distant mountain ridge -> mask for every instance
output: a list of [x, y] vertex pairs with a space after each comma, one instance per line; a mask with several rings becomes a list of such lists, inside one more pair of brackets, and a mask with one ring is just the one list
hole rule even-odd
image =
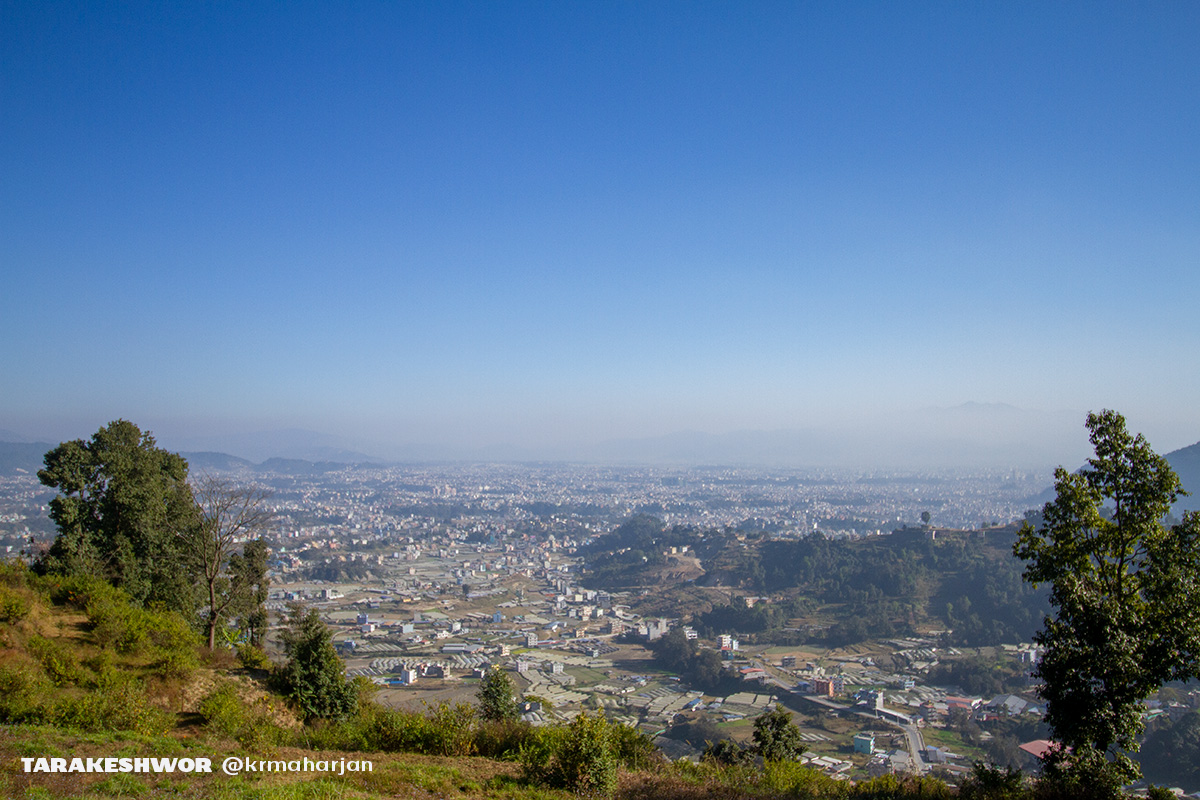
[[46, 452], [56, 446], [48, 443], [23, 441], [19, 442], [0, 441], [0, 475], [9, 476], [21, 474], [30, 474], [35, 475], [43, 466], [43, 458]]
[[1177, 516], [1185, 510], [1200, 511], [1200, 441], [1194, 444], [1169, 453], [1165, 456], [1178, 476], [1185, 490], [1189, 492], [1189, 496], [1182, 498], [1173, 506], [1173, 511]]
[[[1180, 517], [1184, 511], [1200, 511], [1200, 441], [1194, 444], [1168, 453], [1163, 456], [1179, 478], [1182, 486], [1188, 494], [1178, 500], [1172, 507], [1172, 513]], [[1044, 504], [1055, 499], [1055, 491], [1052, 485], [1038, 495], [1030, 499], [1031, 508], [1041, 509]]]
[[[210, 452], [180, 452], [187, 461], [192, 475], [207, 473], [261, 474], [268, 473], [298, 475], [312, 475], [347, 469], [363, 461], [314, 461], [301, 459], [270, 458], [258, 464], [242, 458], [224, 453]], [[44, 442], [29, 443], [0, 441], [0, 476], [35, 475], [44, 465], [44, 455], [58, 445]]]

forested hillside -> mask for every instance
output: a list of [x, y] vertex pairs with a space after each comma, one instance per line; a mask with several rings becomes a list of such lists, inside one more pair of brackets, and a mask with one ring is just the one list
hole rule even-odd
[[763, 533], [678, 527], [667, 529], [654, 517], [635, 517], [587, 548], [585, 583], [591, 587], [618, 590], [659, 584], [670, 562], [698, 558], [703, 574], [686, 581], [701, 587], [725, 588], [733, 594], [766, 598], [766, 602], [715, 604], [711, 609], [690, 609], [694, 622], [708, 629], [749, 634], [777, 631], [777, 639], [797, 638], [796, 620], [803, 617], [818, 636], [833, 644], [853, 643], [871, 637], [901, 635], [919, 626], [952, 628], [951, 640], [968, 646], [1028, 641], [1048, 610], [1044, 592], [1035, 591], [1021, 580], [1022, 564], [1012, 554], [1016, 526], [976, 531], [938, 531], [908, 528], [889, 535], [860, 539], [829, 539], [819, 535], [790, 540], [773, 540]]

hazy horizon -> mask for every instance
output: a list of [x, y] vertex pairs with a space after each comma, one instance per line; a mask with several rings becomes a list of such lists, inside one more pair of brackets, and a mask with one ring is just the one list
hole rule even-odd
[[[746, 466], [806, 468], [917, 470], [988, 470], [1012, 468], [1047, 472], [1057, 466], [1077, 466], [1091, 453], [1080, 415], [1066, 411], [1050, 413], [1025, 410], [1006, 405], [969, 403], [953, 408], [925, 408], [884, 419], [858, 419], [852, 424], [813, 426], [804, 429], [742, 430], [719, 432], [680, 430], [661, 435], [541, 444], [506, 442], [486, 444], [421, 441], [393, 441], [378, 436], [353, 438], [300, 428], [207, 432], [172, 426], [161, 427], [132, 419], [168, 449], [187, 453], [218, 452], [259, 463], [277, 457], [315, 461], [438, 462], [563, 462], [605, 464]], [[0, 427], [0, 441], [54, 441], [88, 437], [102, 422], [52, 435], [35, 436]], [[1150, 441], [1163, 454], [1195, 442], [1161, 447]]]
[[[37, 439], [84, 437], [119, 416], [155, 432], [165, 446], [293, 430], [316, 432], [340, 448], [524, 454], [545, 458], [658, 448], [670, 458], [730, 452], [776, 460], [790, 446], [818, 464], [854, 460], [1055, 465], [1077, 463], [1087, 452], [1084, 413], [1113, 407], [1164, 453], [1200, 440], [1194, 401], [1200, 394], [1200, 268], [1199, 50], [1200, 6], [948, 4], [464, 4], [241, 7], [6, 3], [1, 29], [0, 238], [5, 263], [0, 301], [0, 427]], [[794, 432], [771, 444], [753, 432]]]

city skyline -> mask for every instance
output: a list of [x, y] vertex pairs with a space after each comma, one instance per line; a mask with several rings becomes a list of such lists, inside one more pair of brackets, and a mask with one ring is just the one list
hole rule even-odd
[[[1044, 443], [1067, 463], [1088, 453], [1083, 414], [1114, 407], [1163, 454], [1197, 441], [1200, 189], [1197, 10], [1193, 5], [705, 4], [487, 4], [205, 7], [3, 4], [0, 235], [6, 262], [0, 312], [0, 427], [34, 438], [85, 436], [115, 417], [129, 418], [167, 442], [298, 428], [395, 449], [411, 445], [454, 452], [510, 449], [568, 456], [616, 440], [771, 431], [949, 440], [967, 430], [982, 446]], [[986, 426], [960, 420], [969, 403], [986, 410]]]

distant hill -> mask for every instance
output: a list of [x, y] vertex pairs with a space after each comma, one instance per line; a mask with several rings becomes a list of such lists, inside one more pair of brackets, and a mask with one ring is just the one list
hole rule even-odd
[[224, 453], [214, 452], [186, 452], [180, 454], [188, 461], [190, 473], [216, 471], [214, 472], [236, 472], [254, 470], [255, 466], [251, 461]]
[[0, 475], [9, 476], [25, 473], [34, 475], [44, 466], [43, 460], [44, 454], [56, 445], [39, 442], [14, 442], [0, 441]]
[[1179, 477], [1184, 488], [1190, 495], [1178, 501], [1173, 508], [1174, 512], [1178, 515], [1185, 510], [1200, 510], [1200, 442], [1169, 453], [1165, 456]]
[[262, 463], [270, 459], [279, 458], [316, 462], [363, 463], [380, 463], [381, 459], [363, 452], [354, 443], [339, 437], [302, 429], [288, 429], [199, 437], [159, 437], [160, 446], [180, 452], [205, 453], [228, 453], [252, 463]]
[[[181, 452], [188, 462], [190, 471], [193, 475], [209, 472], [230, 473], [272, 473], [294, 475], [315, 475], [343, 469], [352, 466], [354, 462], [335, 460], [316, 461], [294, 458], [270, 458], [259, 464], [222, 452]], [[7, 476], [26, 474], [35, 476], [43, 466], [44, 455], [58, 445], [44, 442], [33, 443], [0, 441], [0, 475]]]
[[344, 470], [355, 465], [337, 461], [320, 461], [316, 462], [300, 459], [271, 458], [256, 467], [257, 472], [269, 472], [296, 475], [315, 475], [335, 471]]
[[[1200, 511], [1200, 442], [1166, 454], [1165, 458], [1179, 477], [1182, 485], [1189, 495], [1178, 500], [1172, 508], [1172, 512], [1179, 517], [1185, 510]], [[1040, 509], [1046, 503], [1055, 499], [1055, 492], [1052, 486], [1036, 496], [1029, 499], [1030, 508]]]
[[[675, 591], [686, 591], [692, 622], [715, 633], [766, 634], [764, 641], [780, 641], [806, 625], [815, 627], [793, 643], [814, 639], [838, 646], [910, 633], [924, 627], [953, 628], [952, 642], [974, 647], [1028, 641], [1049, 609], [1045, 590], [1035, 589], [1022, 581], [1023, 563], [1012, 555], [1016, 525], [978, 531], [938, 530], [936, 539], [924, 528], [904, 528], [889, 535], [859, 539], [828, 539], [818, 535], [796, 540], [776, 540], [762, 534], [724, 529], [666, 528], [658, 518], [637, 515], [580, 550], [586, 566], [579, 580], [588, 588], [612, 591], [642, 590], [659, 599]], [[767, 603], [750, 606], [733, 601], [735, 596], [770, 597]]]

